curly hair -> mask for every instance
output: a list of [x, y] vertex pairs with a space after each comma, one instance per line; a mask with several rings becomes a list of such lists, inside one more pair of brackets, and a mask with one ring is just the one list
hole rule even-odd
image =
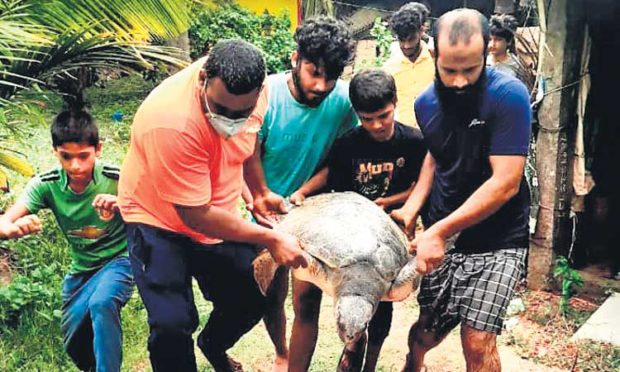
[[351, 81], [349, 87], [349, 94], [352, 105], [355, 111], [368, 113], [377, 111], [383, 108], [390, 103], [396, 104], [397, 98], [396, 87], [394, 79], [390, 74], [382, 70], [376, 69], [368, 69], [360, 72], [355, 75]]
[[297, 51], [299, 58], [308, 60], [315, 65], [324, 67], [326, 74], [328, 80], [333, 80], [339, 77], [347, 64], [352, 60], [354, 53], [354, 42], [348, 29], [343, 22], [334, 19], [330, 17], [316, 17], [308, 20], [298, 27], [295, 32], [294, 38], [297, 43]]
[[393, 14], [389, 21], [389, 27], [397, 37], [397, 38], [402, 40], [409, 38], [412, 34], [420, 32], [422, 27], [425, 23], [430, 13], [427, 7], [423, 4], [415, 2], [411, 2], [402, 6], [397, 12]]
[[513, 41], [516, 30], [518, 25], [518, 21], [514, 16], [507, 14], [501, 15], [495, 15], [491, 17], [489, 27], [490, 25], [490, 34], [493, 36], [500, 37], [506, 40], [509, 44]]
[[240, 39], [229, 39], [220, 41], [214, 45], [209, 52], [205, 66], [205, 70], [207, 79], [217, 77], [221, 78], [229, 92], [236, 95], [245, 94], [261, 86], [265, 77], [265, 64], [264, 59], [261, 53], [255, 46], [250, 43]]

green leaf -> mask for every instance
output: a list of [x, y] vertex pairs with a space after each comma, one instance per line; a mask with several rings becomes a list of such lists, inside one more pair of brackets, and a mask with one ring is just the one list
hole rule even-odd
[[[6, 152], [0, 152], [0, 165], [17, 172], [23, 175], [23, 176], [30, 177], [34, 175], [34, 170], [30, 164], [23, 160], [15, 156], [11, 155]], [[0, 181], [0, 187], [2, 186]], [[8, 189], [8, 184], [6, 186]]]
[[4, 192], [9, 192], [9, 185], [8, 178], [5, 172], [1, 170], [0, 171], [0, 190]]

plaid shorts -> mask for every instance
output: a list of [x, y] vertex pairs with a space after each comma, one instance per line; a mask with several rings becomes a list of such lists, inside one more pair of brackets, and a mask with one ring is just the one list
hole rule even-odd
[[511, 248], [486, 253], [468, 254], [457, 252], [448, 252], [441, 265], [435, 270], [422, 278], [418, 298], [421, 310], [433, 316], [431, 328], [444, 335], [461, 322], [477, 330], [500, 334], [508, 305], [514, 294], [515, 288], [525, 267], [526, 248]]

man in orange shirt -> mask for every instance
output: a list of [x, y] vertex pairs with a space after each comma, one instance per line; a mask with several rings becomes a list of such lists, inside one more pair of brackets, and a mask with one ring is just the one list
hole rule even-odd
[[284, 206], [281, 197], [269, 192], [257, 174], [253, 163], [245, 161], [253, 155], [262, 119], [258, 113], [252, 114], [257, 105], [266, 105], [267, 93], [261, 90], [265, 75], [264, 61], [259, 51], [249, 43], [239, 40], [228, 40], [217, 43], [206, 57], [162, 82], [142, 103], [134, 118], [129, 151], [122, 168], [119, 186], [118, 205], [126, 223], [131, 263], [137, 285], [147, 310], [150, 329], [148, 345], [153, 371], [197, 371], [192, 334], [198, 326], [198, 316], [193, 297], [191, 277], [196, 279], [204, 296], [213, 302], [213, 311], [198, 338], [198, 345], [216, 371], [239, 371], [241, 366], [227, 356], [226, 351], [262, 318], [265, 300], [253, 278], [252, 261], [260, 247], [266, 247], [278, 263], [294, 267], [307, 266], [307, 262], [297, 240], [293, 237], [244, 220], [236, 207], [241, 193], [244, 176], [255, 198], [254, 207], [256, 213], [263, 216]]

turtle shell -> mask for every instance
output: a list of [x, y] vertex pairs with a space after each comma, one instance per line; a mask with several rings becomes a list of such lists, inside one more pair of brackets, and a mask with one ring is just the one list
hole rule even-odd
[[408, 242], [406, 236], [387, 214], [370, 200], [354, 192], [335, 192], [313, 196], [305, 199], [303, 205], [292, 207], [288, 214], [284, 215], [276, 228], [296, 236], [305, 250], [330, 270], [346, 270], [347, 267], [359, 262], [366, 262], [373, 266], [386, 281], [392, 281], [407, 262], [407, 254]]

